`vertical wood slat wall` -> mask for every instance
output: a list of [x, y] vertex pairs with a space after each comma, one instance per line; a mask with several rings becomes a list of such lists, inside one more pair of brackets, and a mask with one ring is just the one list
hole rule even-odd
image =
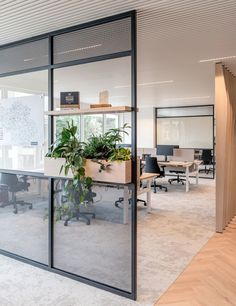
[[221, 63], [217, 63], [215, 68], [215, 98], [216, 106], [215, 104], [216, 114], [216, 231], [221, 233], [236, 214], [236, 79], [233, 74], [224, 67]]

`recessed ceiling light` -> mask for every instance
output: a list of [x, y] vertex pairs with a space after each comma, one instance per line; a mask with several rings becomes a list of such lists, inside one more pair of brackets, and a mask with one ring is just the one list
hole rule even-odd
[[23, 62], [27, 62], [32, 61], [35, 59], [33, 58], [28, 58], [23, 60], [25, 61]]
[[110, 96], [110, 98], [127, 98], [129, 96], [120, 96], [116, 95], [118, 96]]
[[228, 56], [216, 58], [205, 59], [197, 61], [200, 63], [209, 62], [216, 62], [222, 60], [236, 58], [236, 55], [231, 55], [233, 56]]
[[95, 45], [94, 45], [83, 47], [78, 48], [74, 49], [67, 50], [65, 51], [57, 52], [58, 55], [68, 54], [70, 53], [82, 51], [95, 48], [102, 46], [102, 44], [97, 44]]
[[165, 99], [165, 101], [178, 100], [185, 100], [200, 99], [207, 99], [211, 97], [209, 96], [192, 96], [190, 97], [181, 97], [173, 98]]
[[[152, 82], [140, 83], [136, 84], [139, 86], [144, 86], [159, 85], [172, 83], [175, 81], [171, 80], [166, 80], [164, 81], [156, 81]], [[115, 88], [129, 88], [132, 86], [130, 85], [122, 85], [118, 86], [113, 87]]]
[[167, 80], [165, 81], [159, 81], [151, 82], [143, 83], [139, 83], [136, 85], [141, 86], [145, 86], [154, 85], [158, 85], [172, 83], [175, 81], [171, 80]]

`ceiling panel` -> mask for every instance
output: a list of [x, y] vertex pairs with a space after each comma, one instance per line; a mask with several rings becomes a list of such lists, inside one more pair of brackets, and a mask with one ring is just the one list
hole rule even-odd
[[221, 61], [236, 75], [236, 44], [235, 40], [236, 34], [236, 0], [230, 0], [127, 0], [8, 0], [1, 0], [0, 5], [0, 45], [93, 20], [131, 10], [136, 9], [138, 14], [138, 96], [140, 106], [172, 105], [203, 104], [214, 102], [214, 63]]

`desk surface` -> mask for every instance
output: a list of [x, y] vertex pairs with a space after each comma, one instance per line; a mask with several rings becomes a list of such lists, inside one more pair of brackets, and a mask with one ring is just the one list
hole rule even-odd
[[160, 165], [167, 166], [182, 167], [189, 167], [194, 164], [199, 164], [197, 165], [201, 164], [202, 161], [198, 160], [194, 161], [175, 161], [163, 162], [161, 161], [157, 163]]
[[160, 174], [156, 173], [144, 173], [140, 176], [140, 180], [150, 179], [154, 178], [158, 176], [160, 176]]

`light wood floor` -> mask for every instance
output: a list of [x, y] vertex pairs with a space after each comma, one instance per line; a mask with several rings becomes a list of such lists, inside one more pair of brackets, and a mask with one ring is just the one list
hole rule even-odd
[[175, 282], [157, 302], [155, 306], [232, 306], [232, 305], [236, 306], [236, 216], [223, 234], [215, 234], [210, 240], [196, 256], [190, 264]]

